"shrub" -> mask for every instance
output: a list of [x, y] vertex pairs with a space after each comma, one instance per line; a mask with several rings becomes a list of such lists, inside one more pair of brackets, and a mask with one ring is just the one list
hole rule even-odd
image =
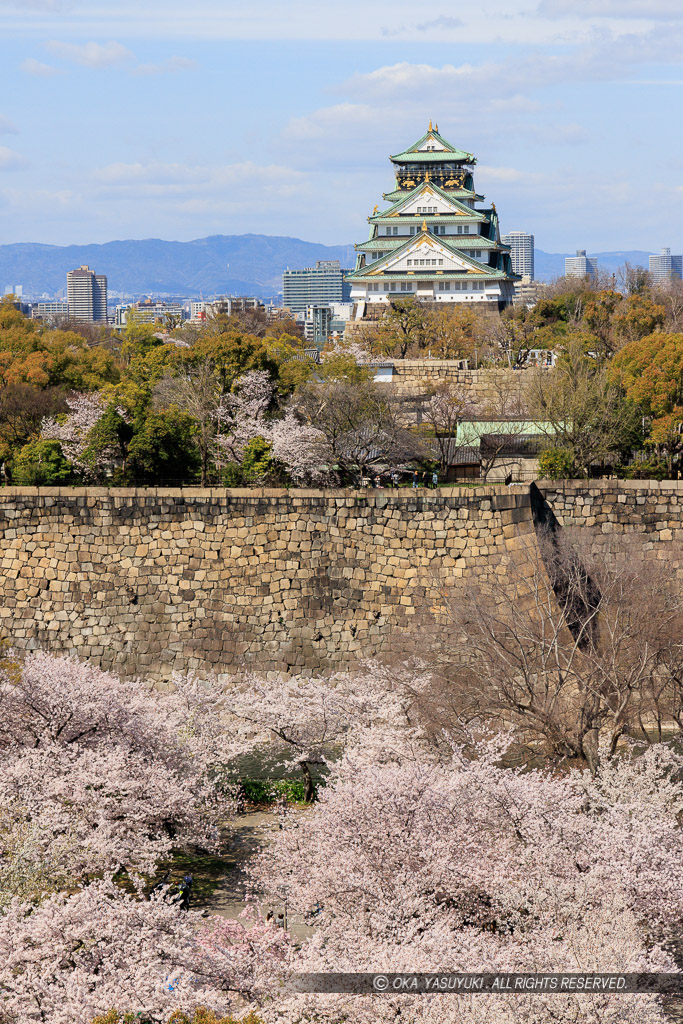
[[305, 789], [303, 780], [265, 780], [242, 778], [240, 782], [241, 792], [246, 800], [255, 804], [270, 804], [282, 797], [291, 802], [305, 802]]
[[544, 450], [540, 455], [538, 461], [539, 474], [544, 478], [555, 480], [572, 477], [574, 468], [572, 455], [568, 450], [561, 448], [555, 448], [551, 447]]

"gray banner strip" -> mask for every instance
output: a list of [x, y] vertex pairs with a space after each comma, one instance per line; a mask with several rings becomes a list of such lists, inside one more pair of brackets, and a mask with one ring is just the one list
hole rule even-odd
[[294, 975], [289, 982], [295, 992], [305, 993], [408, 994], [488, 994], [527, 995], [537, 993], [590, 995], [647, 993], [683, 995], [683, 974], [589, 973], [433, 973], [311, 973]]

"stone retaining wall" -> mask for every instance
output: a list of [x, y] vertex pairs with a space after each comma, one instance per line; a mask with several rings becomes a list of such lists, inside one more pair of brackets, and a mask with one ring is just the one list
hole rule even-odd
[[19, 648], [72, 652], [123, 672], [161, 679], [191, 669], [227, 674], [249, 663], [263, 671], [324, 671], [391, 650], [392, 633], [414, 625], [438, 597], [439, 588], [456, 586], [481, 573], [504, 576], [511, 558], [524, 558], [535, 543], [528, 492], [495, 487], [477, 490], [374, 492], [195, 489], [173, 490], [125, 490], [48, 488], [0, 489], [0, 629]]
[[674, 564], [683, 579], [683, 481], [607, 481], [539, 481], [537, 485], [561, 527], [577, 527], [592, 530], [593, 546], [606, 553], [615, 545], [634, 544], [636, 549]]
[[[473, 489], [377, 491], [233, 490], [217, 489], [143, 490], [0, 488], [0, 631], [20, 649], [42, 648], [92, 658], [123, 673], [167, 679], [173, 671], [195, 670], [227, 675], [249, 664], [266, 673], [327, 671], [348, 665], [358, 658], [392, 653], [394, 638], [432, 614], [443, 594], [482, 576], [500, 581], [538, 566], [538, 549], [527, 488], [490, 487]], [[539, 482], [539, 489], [560, 526], [592, 527], [594, 542], [605, 555], [616, 538], [678, 565], [683, 578], [682, 539], [683, 484], [640, 482]]]

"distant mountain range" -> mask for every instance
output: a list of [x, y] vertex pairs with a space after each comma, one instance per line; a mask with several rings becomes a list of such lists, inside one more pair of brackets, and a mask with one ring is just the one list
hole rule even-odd
[[[313, 266], [317, 260], [339, 259], [343, 268], [351, 268], [356, 261], [353, 245], [328, 246], [288, 237], [246, 234], [228, 236], [218, 235], [186, 242], [176, 242], [157, 239], [114, 241], [108, 243], [66, 247], [33, 243], [19, 243], [0, 246], [0, 287], [22, 285], [25, 295], [55, 294], [66, 287], [66, 272], [84, 264], [107, 276], [110, 291], [135, 296], [245, 294], [268, 298], [281, 291], [281, 276], [284, 269]], [[627, 262], [647, 267], [649, 252], [635, 251], [596, 253], [600, 268], [611, 273]], [[565, 255], [535, 250], [536, 279], [547, 280], [563, 275]]]
[[168, 294], [177, 296], [243, 294], [271, 297], [281, 290], [283, 269], [313, 266], [317, 260], [339, 260], [344, 268], [352, 267], [356, 261], [353, 245], [328, 246], [287, 237], [247, 234], [230, 236], [218, 235], [186, 242], [177, 242], [155, 239], [116, 241], [100, 244], [64, 247], [32, 243], [20, 243], [0, 246], [0, 286], [22, 285], [25, 295], [55, 294], [66, 287], [66, 272], [82, 265], [88, 265], [97, 272], [107, 274], [109, 290], [135, 296]]

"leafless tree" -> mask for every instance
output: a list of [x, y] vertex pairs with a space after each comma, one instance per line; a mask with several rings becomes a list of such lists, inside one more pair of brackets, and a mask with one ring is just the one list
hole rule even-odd
[[370, 467], [380, 465], [398, 466], [426, 453], [424, 441], [405, 426], [399, 402], [372, 381], [337, 380], [312, 382], [301, 388], [294, 401], [295, 410], [303, 420], [319, 430], [323, 436], [327, 459], [347, 476], [363, 475]]
[[425, 720], [450, 731], [483, 720], [518, 729], [529, 757], [549, 756], [558, 763], [570, 759], [595, 770], [603, 747], [613, 753], [624, 735], [649, 743], [683, 730], [683, 602], [671, 563], [645, 559], [637, 541], [620, 549], [594, 548], [586, 539], [560, 540], [549, 534], [535, 555], [510, 563], [502, 580], [475, 583], [443, 597], [443, 618], [430, 629], [420, 627], [420, 651], [432, 663], [433, 683], [421, 706]]
[[469, 390], [463, 387], [444, 383], [434, 389], [421, 406], [422, 420], [432, 435], [428, 441], [439, 461], [441, 474], [445, 474], [454, 461], [460, 449], [469, 446], [463, 435], [461, 428], [464, 422], [474, 419], [476, 412]]

